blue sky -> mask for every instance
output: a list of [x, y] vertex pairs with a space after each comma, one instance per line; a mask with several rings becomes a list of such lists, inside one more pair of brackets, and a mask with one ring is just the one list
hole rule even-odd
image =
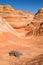
[[32, 13], [36, 13], [40, 8], [43, 8], [43, 0], [0, 0], [0, 4], [5, 5], [9, 4], [10, 5], [14, 8], [19, 10], [28, 11]]

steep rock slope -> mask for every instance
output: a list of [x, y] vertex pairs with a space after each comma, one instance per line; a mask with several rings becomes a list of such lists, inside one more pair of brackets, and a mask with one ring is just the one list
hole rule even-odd
[[32, 23], [36, 29], [37, 33], [39, 30], [39, 33], [43, 35], [43, 8], [41, 8], [35, 15], [33, 21], [32, 19]]
[[41, 8], [35, 15], [34, 19], [33, 20], [33, 21], [38, 22], [43, 22], [43, 8]]

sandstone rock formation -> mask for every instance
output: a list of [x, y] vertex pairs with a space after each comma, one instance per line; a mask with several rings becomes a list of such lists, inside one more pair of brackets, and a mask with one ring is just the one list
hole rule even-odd
[[[31, 33], [33, 30], [33, 34], [38, 35], [43, 35], [43, 8], [42, 8], [35, 14], [33, 19], [30, 23], [26, 28], [26, 30], [29, 30], [27, 31], [31, 30]], [[42, 24], [42, 25], [41, 26], [41, 24]], [[28, 32], [28, 34], [29, 34], [29, 33]]]
[[20, 10], [13, 9], [10, 5], [5, 5], [7, 6], [0, 5], [0, 14], [2, 17], [6, 19], [6, 21], [9, 21], [7, 22], [13, 26], [13, 27], [17, 28], [24, 27], [31, 21], [32, 21], [32, 20], [34, 16], [34, 15], [29, 12], [24, 12]]
[[[14, 28], [15, 28], [16, 31], [22, 34], [18, 34], [20, 35], [28, 34], [25, 32], [29, 32], [30, 33], [32, 30], [32, 34], [36, 34], [37, 36], [37, 33], [40, 33], [40, 25], [43, 21], [43, 8], [42, 8], [34, 15], [29, 12], [24, 12], [20, 10], [17, 10], [13, 8], [9, 5], [4, 5], [6, 6], [0, 5], [0, 16], [1, 16]], [[42, 33], [43, 35], [43, 29], [41, 29]], [[31, 34], [29, 34], [29, 35], [30, 35]]]
[[[32, 19], [32, 24], [35, 26], [38, 31], [36, 32], [40, 31], [38, 32], [41, 33], [43, 36], [43, 8], [41, 8], [35, 15], [33, 21]], [[40, 25], [42, 22], [42, 28]]]
[[[43, 8], [38, 11], [39, 12], [34, 15], [28, 12], [25, 12], [13, 9], [11, 6], [7, 5], [6, 6], [0, 5], [0, 65], [27, 65], [25, 64], [30, 65], [43, 65], [43, 16], [42, 11], [43, 13]], [[18, 51], [18, 50], [24, 54], [18, 58], [14, 57], [9, 57], [8, 53], [10, 53], [8, 52], [12, 50], [14, 50]], [[37, 34], [39, 33], [41, 34], [37, 36]], [[34, 36], [35, 34], [36, 36]]]
[[38, 22], [43, 22], [43, 8], [41, 8], [35, 15], [34, 19], [33, 20], [33, 21]]
[[[26, 38], [20, 38], [18, 37], [16, 32], [15, 29], [12, 28], [8, 23], [9, 22], [7, 22], [2, 18], [0, 16], [0, 64], [3, 65], [3, 64], [6, 65], [7, 64], [8, 65], [12, 64], [12, 65], [16, 63], [16, 64], [20, 65], [18, 64], [23, 65], [23, 63], [28, 65], [29, 63], [26, 63], [30, 61], [30, 64], [31, 65], [32, 60], [31, 62], [32, 58], [33, 60], [33, 64], [34, 62], [36, 65], [37, 62], [38, 64], [38, 61], [36, 60], [36, 63], [35, 62], [34, 60], [34, 56], [35, 57], [43, 53], [43, 36], [34, 37], [30, 37], [29, 35], [28, 39]], [[23, 56], [22, 56], [18, 59], [14, 57], [13, 59], [13, 57], [9, 57], [8, 54], [10, 50], [18, 50], [22, 52], [23, 54]], [[42, 55], [41, 59], [43, 57]], [[40, 58], [39, 61], [41, 60]], [[43, 62], [42, 60], [41, 62]], [[14, 63], [14, 61], [15, 61], [15, 62]], [[20, 63], [19, 64], [19, 62], [20, 62]]]

